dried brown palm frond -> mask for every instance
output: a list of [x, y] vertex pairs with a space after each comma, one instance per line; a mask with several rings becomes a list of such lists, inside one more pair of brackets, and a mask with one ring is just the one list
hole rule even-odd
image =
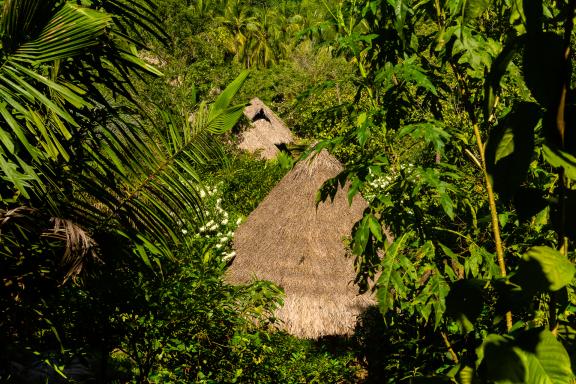
[[67, 271], [63, 282], [65, 282], [70, 278], [74, 279], [82, 272], [83, 268], [88, 261], [99, 260], [97, 253], [97, 243], [86, 231], [77, 224], [69, 220], [57, 218], [51, 218], [50, 221], [53, 227], [41, 233], [43, 237], [59, 240], [65, 243], [65, 249], [61, 260], [61, 264]]
[[14, 208], [6, 210], [0, 210], [0, 235], [2, 234], [2, 230], [3, 226], [7, 225], [10, 221], [26, 219], [31, 219], [33, 214], [34, 214], [38, 211], [34, 208], [23, 206], [19, 206]]
[[42, 215], [38, 209], [25, 206], [19, 206], [8, 210], [0, 210], [0, 245], [7, 247], [9, 241], [9, 234], [19, 233], [22, 239], [31, 239], [37, 237], [59, 241], [63, 244], [64, 251], [60, 263], [66, 272], [62, 284], [72, 277], [73, 281], [82, 271], [84, 266], [90, 261], [99, 261], [97, 253], [97, 243], [86, 230], [73, 221], [56, 217], [48, 218]]

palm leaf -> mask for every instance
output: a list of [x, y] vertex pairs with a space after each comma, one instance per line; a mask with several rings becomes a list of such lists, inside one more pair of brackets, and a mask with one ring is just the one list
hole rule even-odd
[[[152, 30], [158, 30], [159, 24], [150, 1], [110, 1], [87, 3], [90, 7], [80, 6], [70, 1], [11, 0], [4, 2], [0, 22], [3, 58], [0, 62], [0, 144], [3, 158], [0, 164], [0, 175], [25, 197], [29, 198], [30, 181], [41, 182], [36, 169], [44, 167], [47, 159], [70, 161], [73, 156], [68, 142], [72, 137], [71, 131], [77, 131], [93, 121], [92, 110], [94, 105], [102, 106], [110, 112], [114, 111], [103, 94], [107, 89], [130, 100], [131, 76], [134, 72], [160, 75], [158, 71], [137, 57], [137, 52], [131, 46], [134, 41], [120, 31], [137, 21], [139, 27], [146, 25]], [[104, 10], [118, 11], [115, 18]]]
[[35, 65], [45, 62], [65, 58], [69, 58], [84, 53], [86, 49], [99, 44], [99, 38], [111, 23], [112, 15], [67, 3], [59, 9], [42, 30], [37, 38], [26, 42], [16, 48], [10, 58], [11, 60], [28, 62]]
[[[192, 119], [181, 118], [177, 119], [168, 114], [164, 114], [164, 125], [151, 127], [126, 125], [121, 129], [102, 131], [101, 151], [89, 150], [90, 165], [78, 181], [83, 190], [95, 204], [86, 204], [82, 201], [75, 202], [77, 218], [90, 218], [91, 222], [85, 225], [93, 227], [96, 231], [117, 230], [135, 242], [138, 255], [146, 248], [154, 255], [160, 253], [170, 256], [175, 244], [181, 243], [184, 239], [179, 222], [183, 220], [199, 223], [202, 219], [202, 207], [198, 191], [200, 180], [196, 168], [199, 164], [207, 163], [220, 153], [212, 135], [232, 128], [239, 118], [244, 105], [228, 106], [246, 78], [247, 73], [243, 73], [225, 89], [211, 107], [201, 106]], [[139, 131], [140, 135], [134, 135], [134, 131]]]

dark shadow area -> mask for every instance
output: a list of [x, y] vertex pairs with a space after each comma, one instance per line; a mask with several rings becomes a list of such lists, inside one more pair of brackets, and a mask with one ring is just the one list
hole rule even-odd
[[421, 376], [426, 372], [434, 372], [448, 361], [444, 344], [438, 332], [434, 331], [434, 324], [420, 324], [414, 316], [398, 314], [382, 316], [378, 308], [374, 306], [369, 308], [359, 317], [353, 338], [354, 347], [358, 355], [358, 359], [366, 371], [367, 375], [365, 383], [370, 384], [393, 383], [400, 382], [411, 383], [416, 378], [429, 380]]

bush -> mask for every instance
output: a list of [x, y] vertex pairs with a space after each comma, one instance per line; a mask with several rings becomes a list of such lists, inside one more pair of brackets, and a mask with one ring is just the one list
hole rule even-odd
[[218, 169], [206, 170], [205, 177], [206, 185], [217, 184], [223, 198], [222, 207], [229, 212], [239, 216], [246, 216], [250, 214], [267, 195], [286, 173], [287, 169], [278, 161], [274, 160], [267, 161], [246, 153], [238, 152], [234, 150], [227, 150], [221, 165]]

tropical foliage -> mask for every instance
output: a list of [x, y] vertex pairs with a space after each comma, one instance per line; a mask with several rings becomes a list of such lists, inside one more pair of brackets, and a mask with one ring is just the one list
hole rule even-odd
[[[359, 78], [357, 102], [349, 107], [355, 129], [348, 135], [321, 144], [330, 148], [348, 140], [356, 141], [362, 149], [338, 179], [351, 181], [353, 193], [363, 193], [370, 201], [370, 208], [356, 227], [352, 244], [358, 270], [357, 282], [363, 290], [375, 288], [382, 314], [395, 320], [412, 319], [434, 334], [444, 343], [452, 364], [445, 358], [437, 363], [446, 382], [541, 382], [570, 383], [574, 378], [566, 346], [573, 346], [574, 270], [570, 223], [570, 133], [571, 55], [574, 2], [426, 1], [416, 4], [400, 1], [365, 1], [338, 7], [332, 12], [339, 31], [338, 45], [357, 65]], [[336, 184], [327, 183], [321, 197], [329, 195]]]
[[[9, 382], [286, 382], [574, 383], [576, 312], [574, 238], [574, 182], [576, 175], [573, 44], [575, 0], [281, 0], [135, 0], [3, 0], [0, 18], [1, 60], [0, 77], [0, 381]], [[235, 256], [232, 244], [234, 231], [290, 168], [295, 160], [288, 152], [269, 162], [236, 150], [237, 133], [247, 124], [241, 117], [245, 103], [259, 96], [285, 119], [301, 139], [302, 147], [328, 148], [346, 165], [343, 172], [319, 191], [318, 200], [330, 198], [339, 186], [350, 185], [350, 197], [360, 194], [369, 204], [348, 242], [355, 261], [359, 291], [373, 290], [379, 304], [361, 317], [353, 337], [301, 341], [276, 330], [275, 309], [282, 304], [283, 291], [271, 283], [257, 281], [245, 286], [228, 286], [223, 276]]]

